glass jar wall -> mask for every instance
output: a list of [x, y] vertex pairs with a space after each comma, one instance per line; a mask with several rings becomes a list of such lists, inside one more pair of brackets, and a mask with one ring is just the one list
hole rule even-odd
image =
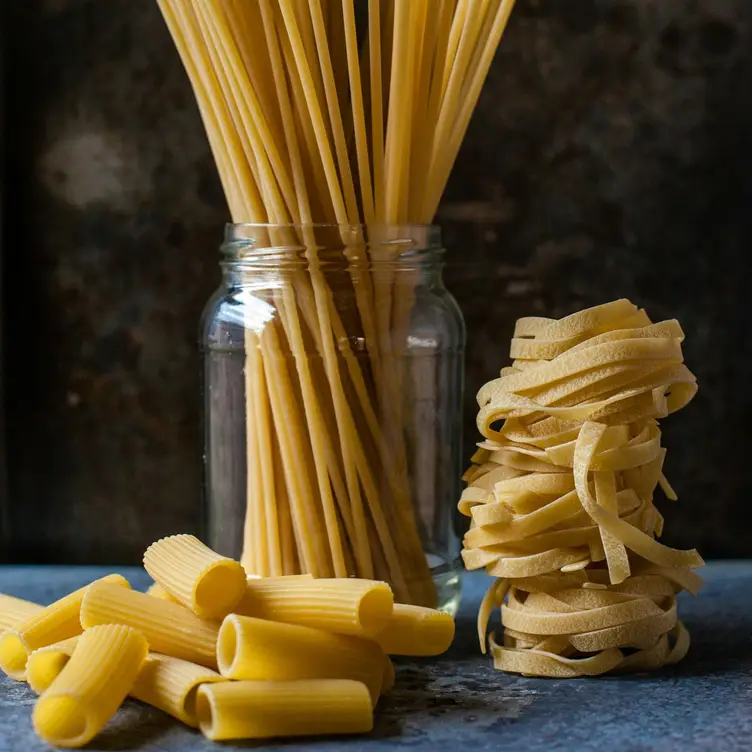
[[248, 572], [264, 576], [309, 572], [318, 577], [357, 576], [388, 580], [398, 601], [455, 609], [459, 601], [458, 542], [452, 526], [461, 473], [461, 413], [465, 332], [460, 310], [442, 283], [442, 252], [437, 228], [425, 226], [369, 228], [355, 227], [234, 225], [227, 228], [221, 263], [223, 282], [205, 309], [200, 332], [204, 366], [205, 499], [209, 541], [216, 550], [241, 559]]

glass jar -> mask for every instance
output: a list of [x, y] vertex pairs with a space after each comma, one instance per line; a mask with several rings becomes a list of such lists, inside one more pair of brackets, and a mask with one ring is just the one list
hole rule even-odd
[[204, 386], [205, 474], [205, 509], [210, 545], [221, 553], [240, 559], [249, 573], [268, 576], [309, 572], [320, 577], [355, 576], [388, 580], [398, 601], [456, 610], [460, 598], [459, 543], [452, 525], [460, 489], [464, 324], [456, 302], [443, 286], [440, 233], [432, 226], [391, 227], [228, 225], [221, 252], [222, 284], [206, 306], [201, 323]]

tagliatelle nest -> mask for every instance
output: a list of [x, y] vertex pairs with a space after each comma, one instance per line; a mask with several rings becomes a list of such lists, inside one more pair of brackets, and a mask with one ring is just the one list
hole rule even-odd
[[458, 507], [472, 521], [461, 552], [467, 569], [483, 568], [498, 579], [487, 593], [478, 618], [482, 650], [492, 609], [500, 605], [505, 638], [500, 645], [492, 634], [490, 644], [496, 668], [532, 675], [565, 677], [654, 668], [681, 660], [689, 646], [689, 635], [676, 617], [676, 595], [683, 590], [696, 594], [702, 580], [690, 570], [704, 565], [698, 552], [672, 549], [655, 540], [663, 532], [663, 518], [652, 502], [659, 483], [669, 499], [677, 498], [661, 471], [665, 455], [657, 420], [685, 406], [697, 391], [696, 379], [683, 363], [681, 345], [684, 335], [676, 320], [653, 324], [645, 312], [624, 299], [556, 320], [531, 318], [518, 320], [511, 349], [514, 364], [480, 390], [478, 426], [484, 438], [464, 479], [468, 483]]

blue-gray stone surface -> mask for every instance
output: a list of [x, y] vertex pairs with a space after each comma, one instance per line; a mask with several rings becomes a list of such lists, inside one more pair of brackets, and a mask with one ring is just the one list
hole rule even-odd
[[[681, 597], [681, 615], [692, 634], [693, 644], [686, 661], [673, 669], [635, 676], [562, 681], [526, 678], [495, 673], [488, 658], [480, 656], [474, 635], [474, 615], [486, 583], [484, 575], [465, 578], [465, 595], [458, 619], [458, 637], [451, 651], [441, 659], [400, 662], [395, 691], [379, 705], [374, 733], [356, 738], [216, 746], [155, 709], [130, 701], [88, 749], [93, 751], [192, 752], [227, 749], [293, 750], [304, 747], [311, 752], [381, 752], [401, 747], [415, 752], [467, 750], [513, 750], [521, 752], [666, 752], [681, 751], [744, 752], [752, 748], [752, 563], [736, 562], [709, 565], [706, 585], [698, 598]], [[46, 603], [106, 573], [105, 569], [64, 567], [0, 567], [0, 591]], [[0, 681], [0, 752], [37, 752], [48, 749], [33, 733], [30, 718], [35, 696], [25, 686], [5, 678]], [[147, 578], [140, 569], [122, 569], [136, 587], [146, 586]]]

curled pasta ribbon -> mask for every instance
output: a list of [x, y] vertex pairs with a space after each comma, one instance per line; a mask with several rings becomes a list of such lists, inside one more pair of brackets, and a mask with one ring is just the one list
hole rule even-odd
[[526, 318], [517, 322], [511, 349], [513, 364], [478, 392], [478, 426], [483, 438], [463, 479], [468, 483], [457, 506], [471, 520], [462, 551], [465, 566], [498, 577], [481, 605], [478, 627], [482, 651], [491, 612], [499, 606], [505, 631], [503, 646], [491, 641], [496, 668], [545, 676], [582, 676], [627, 669], [640, 670], [677, 661], [688, 649], [688, 636], [677, 620], [675, 598], [682, 589], [696, 594], [702, 580], [690, 570], [705, 563], [695, 550], [677, 550], [659, 543], [665, 521], [653, 502], [659, 484], [669, 499], [677, 498], [662, 472], [665, 455], [658, 420], [686, 405], [697, 391], [696, 379], [683, 363], [681, 344], [685, 336], [677, 321], [651, 322], [645, 311], [622, 299], [560, 319]]
[[[704, 563], [695, 551], [679, 551], [660, 544], [655, 538], [663, 532], [663, 518], [652, 502], [660, 478], [665, 451], [660, 445], [660, 429], [653, 418], [637, 426], [607, 426], [589, 421], [576, 428], [576, 439], [571, 440], [572, 430], [556, 419], [547, 418], [533, 425], [538, 446], [521, 443], [519, 421], [511, 422], [515, 440], [504, 438], [491, 450], [491, 442], [484, 442], [482, 460], [460, 499], [459, 510], [472, 519], [472, 525], [464, 539], [463, 559], [468, 570], [485, 567], [489, 574], [500, 577], [534, 576], [606, 560], [612, 583], [623, 582], [630, 574], [628, 549], [657, 565], [665, 567], [699, 567]], [[552, 443], [553, 436], [564, 436], [562, 443]]]
[[[493, 636], [488, 640], [496, 669], [524, 674], [565, 678], [596, 675], [616, 671], [641, 671], [676, 663], [684, 657], [689, 647], [689, 634], [677, 618], [676, 595], [680, 586], [661, 574], [633, 578], [630, 587], [622, 589], [604, 586], [596, 589], [585, 586], [528, 592], [518, 587], [510, 587], [508, 600], [501, 608], [504, 637], [503, 645], [497, 644]], [[642, 590], [640, 594], [624, 590]], [[485, 635], [485, 624], [479, 626]]]

